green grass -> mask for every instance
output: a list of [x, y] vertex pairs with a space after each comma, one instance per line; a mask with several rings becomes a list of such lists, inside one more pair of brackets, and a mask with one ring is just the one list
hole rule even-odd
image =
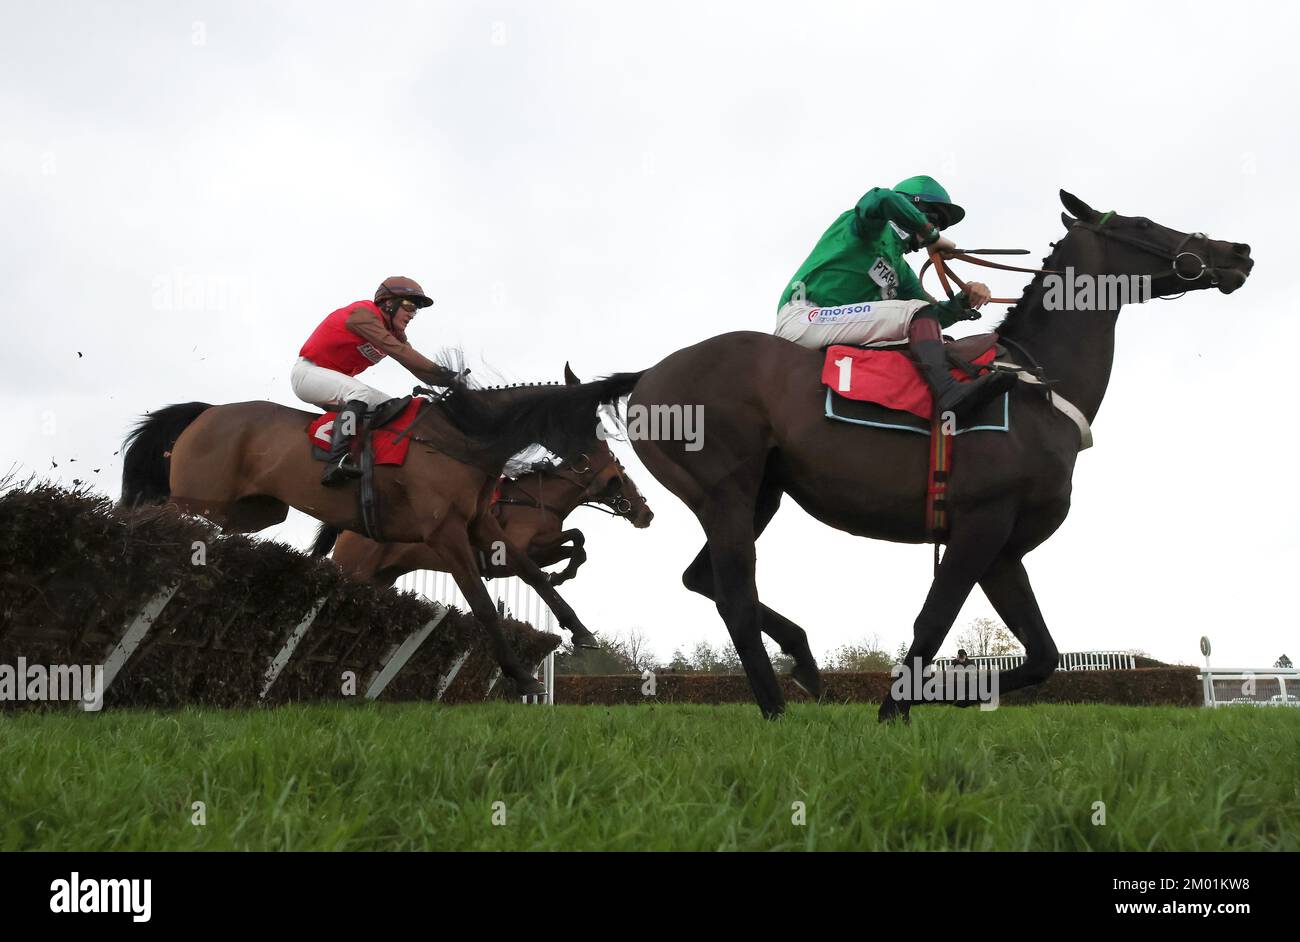
[[[1300, 849], [1300, 710], [1065, 706], [1011, 707], [988, 713], [939, 707], [917, 709], [911, 726], [878, 726], [874, 707], [794, 705], [779, 723], [764, 723], [753, 706], [530, 707], [490, 703], [476, 708], [423, 705], [307, 706], [258, 711], [107, 712], [93, 716], [49, 713], [0, 717], [0, 848], [53, 850], [714, 849], [1046, 849], [1143, 850]], [[190, 824], [194, 801], [206, 802], [207, 825]], [[806, 825], [792, 825], [792, 802], [806, 804]], [[506, 826], [492, 825], [493, 804], [505, 802]], [[1105, 802], [1106, 826], [1091, 823], [1096, 801]]]

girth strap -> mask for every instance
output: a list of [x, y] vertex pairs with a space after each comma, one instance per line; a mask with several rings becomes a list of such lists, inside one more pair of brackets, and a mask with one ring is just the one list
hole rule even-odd
[[951, 453], [954, 437], [944, 433], [942, 414], [934, 407], [931, 423], [931, 440], [928, 481], [926, 497], [926, 527], [934, 547], [934, 567], [937, 574], [940, 559], [939, 545], [947, 540], [949, 522], [946, 495], [951, 466]]
[[362, 476], [359, 485], [359, 494], [360, 512], [365, 535], [376, 542], [384, 542], [380, 518], [380, 504], [378, 492], [375, 486], [373, 436], [368, 428], [357, 433], [363, 436], [361, 458]]
[[1042, 379], [1026, 370], [1018, 364], [1004, 361], [995, 361], [993, 366], [1016, 371], [1019, 379], [1026, 383], [1045, 387], [1048, 395], [1049, 402], [1059, 411], [1070, 419], [1078, 427], [1081, 443], [1080, 450], [1085, 450], [1093, 446], [1093, 437], [1088, 420], [1081, 410], [1058, 393], [1046, 386]]

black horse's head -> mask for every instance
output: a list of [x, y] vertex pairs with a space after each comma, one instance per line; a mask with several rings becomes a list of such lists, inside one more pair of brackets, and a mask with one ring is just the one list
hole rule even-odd
[[1212, 239], [1200, 232], [1184, 233], [1158, 224], [1146, 218], [1099, 212], [1063, 189], [1059, 197], [1070, 215], [1062, 214], [1062, 222], [1073, 232], [1090, 232], [1104, 254], [1106, 273], [1126, 275], [1150, 275], [1152, 295], [1160, 296], [1213, 287], [1228, 295], [1243, 285], [1253, 266], [1249, 245]]

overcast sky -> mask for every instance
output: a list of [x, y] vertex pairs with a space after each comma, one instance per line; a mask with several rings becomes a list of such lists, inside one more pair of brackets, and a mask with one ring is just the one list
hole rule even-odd
[[[939, 178], [969, 214], [951, 234], [960, 242], [1029, 247], [1037, 259], [1060, 234], [1058, 187], [1095, 205], [1252, 245], [1256, 272], [1234, 296], [1205, 292], [1124, 310], [1113, 378], [1095, 427], [1096, 446], [1078, 459], [1072, 515], [1054, 537], [1025, 561], [1060, 650], [1144, 649], [1166, 660], [1198, 663], [1197, 638], [1211, 636], [1216, 664], [1259, 667], [1300, 651], [1297, 628], [1296, 367], [1286, 348], [1295, 315], [1283, 228], [1296, 222], [1295, 7], [1276, 3], [1009, 4], [753, 3], [237, 3], [213, 2], [9, 4], [0, 17], [0, 308], [5, 314], [5, 466], [120, 491], [119, 441], [136, 416], [171, 401], [295, 401], [287, 377], [302, 341], [328, 311], [365, 296], [388, 274], [415, 276], [438, 301], [410, 331], [417, 349], [462, 345], [473, 367], [515, 380], [558, 380], [566, 358], [583, 377], [648, 367], [675, 350], [730, 329], [771, 330], [780, 292], [825, 227], [865, 191], [922, 172]], [[907, 639], [930, 580], [930, 548], [858, 540], [814, 522], [789, 500], [758, 545], [761, 597], [803, 625], [817, 653], [875, 635], [891, 649]], [[698, 640], [728, 641], [712, 604], [682, 589], [679, 574], [704, 542], [696, 521], [620, 444], [615, 446], [657, 515], [645, 532], [585, 509], [569, 519], [587, 533], [590, 561], [564, 595], [596, 632], [644, 629], [661, 657]], [[364, 374], [371, 384], [400, 395], [414, 382], [391, 360]], [[313, 524], [297, 513], [269, 534], [305, 547]], [[994, 614], [977, 588], [956, 625]], [[1027, 276], [993, 276], [994, 294], [1018, 293]]]

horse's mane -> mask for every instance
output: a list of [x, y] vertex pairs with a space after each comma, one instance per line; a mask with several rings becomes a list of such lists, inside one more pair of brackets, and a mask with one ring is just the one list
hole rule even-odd
[[[499, 468], [511, 457], [524, 453], [523, 461], [539, 460], [536, 450], [525, 450], [530, 445], [540, 445], [555, 455], [571, 454], [585, 448], [594, 439], [598, 406], [611, 404], [631, 392], [642, 373], [619, 373], [590, 382], [567, 386], [558, 382], [525, 383], [475, 388], [463, 374], [441, 396], [434, 399], [434, 405], [464, 438], [455, 450], [461, 452], [466, 460]], [[464, 355], [453, 347], [440, 353], [440, 364], [459, 372]]]
[[[1014, 338], [1021, 337], [1030, 332], [1032, 325], [1030, 321], [1029, 309], [1031, 305], [1032, 296], [1041, 291], [1043, 275], [1034, 275], [1030, 282], [1026, 285], [1017, 301], [1008, 309], [1003, 319], [994, 329], [1002, 336]], [[1052, 252], [1041, 260], [1041, 268], [1051, 269], [1063, 245], [1071, 233], [1067, 232], [1060, 241], [1049, 243]]]

